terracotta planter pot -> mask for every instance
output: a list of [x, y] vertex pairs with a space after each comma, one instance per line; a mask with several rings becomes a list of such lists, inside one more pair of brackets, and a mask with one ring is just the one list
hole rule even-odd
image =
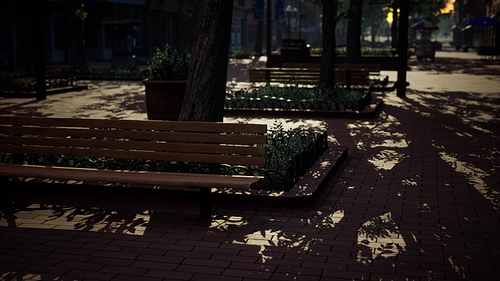
[[145, 95], [148, 120], [169, 120], [174, 121], [178, 120], [184, 97], [187, 81], [151, 81], [146, 79], [142, 81], [145, 86]]

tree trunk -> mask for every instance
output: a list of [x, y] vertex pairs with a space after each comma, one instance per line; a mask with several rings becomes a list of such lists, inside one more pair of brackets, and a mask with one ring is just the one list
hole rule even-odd
[[325, 0], [323, 3], [323, 45], [320, 76], [319, 86], [326, 90], [332, 90], [335, 86], [335, 55], [336, 39], [335, 35], [336, 17], [336, 7], [337, 1]]
[[187, 88], [179, 120], [188, 121], [195, 121], [218, 122], [223, 121], [223, 113], [226, 90], [228, 55], [232, 19], [233, 1], [221, 0], [203, 0], [200, 6], [199, 17], [187, 83]]
[[400, 5], [399, 33], [398, 50], [398, 62], [397, 87], [397, 97], [406, 97], [406, 90], [407, 85], [406, 77], [407, 79], [408, 56], [408, 30], [409, 22], [408, 24], [409, 12], [409, 2], [402, 2]]
[[346, 51], [346, 62], [351, 63], [356, 63], [361, 62], [361, 35], [362, 13], [362, 8], [363, 0], [350, 0], [350, 7], [349, 9], [351, 18], [348, 23]]
[[78, 3], [81, 1], [76, 1], [72, 0], [72, 6], [73, 10], [72, 21], [73, 37], [71, 57], [71, 63], [70, 67], [73, 72], [81, 72], [85, 73], [90, 71], [88, 63], [87, 53], [85, 45], [84, 34], [84, 19], [78, 19], [75, 12], [79, 9], [83, 9], [82, 4]]
[[254, 49], [254, 51], [257, 55], [261, 55], [262, 54], [262, 50], [263, 32], [263, 21], [259, 21], [257, 25], [256, 41]]
[[36, 1], [33, 12], [33, 16], [34, 46], [34, 58], [35, 82], [36, 100], [46, 100], [46, 82], [45, 59], [45, 49], [46, 9], [47, 1]]
[[399, 17], [398, 13], [399, 5], [396, 1], [391, 7], [393, 12], [393, 21], [391, 25], [391, 35], [392, 43], [391, 45], [393, 49], [397, 49], [398, 47], [398, 27]]
[[374, 25], [372, 25], [371, 28], [371, 41], [372, 45], [375, 45], [376, 43], [376, 39], [378, 31], [378, 28]]

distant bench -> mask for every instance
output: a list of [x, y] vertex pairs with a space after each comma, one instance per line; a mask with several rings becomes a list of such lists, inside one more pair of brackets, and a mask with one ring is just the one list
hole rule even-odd
[[[283, 63], [282, 68], [260, 68], [250, 69], [249, 74], [249, 81], [253, 83], [263, 82], [280, 83], [291, 83], [314, 84], [319, 81], [320, 73], [320, 63]], [[387, 85], [388, 81], [388, 77], [384, 77], [380, 74], [381, 68], [381, 64], [369, 63], [337, 63], [335, 66], [335, 81], [344, 84], [348, 87], [367, 88]]]
[[205, 163], [210, 166], [212, 172], [219, 170], [220, 164], [253, 165], [266, 165], [265, 149], [267, 125], [251, 124], [190, 122], [80, 119], [0, 116], [0, 152], [7, 156], [7, 160], [0, 164], [0, 182], [4, 204], [10, 204], [8, 188], [9, 177], [18, 177], [110, 183], [181, 186], [201, 188], [201, 218], [211, 219], [211, 188], [251, 189], [263, 178], [256, 176], [226, 175], [199, 173], [136, 171], [95, 168], [80, 168], [49, 164], [41, 165], [32, 164], [28, 161], [35, 155], [67, 156], [84, 158], [93, 157], [101, 157], [105, 158]]
[[[249, 81], [253, 83], [267, 82], [272, 83], [286, 83], [309, 84], [318, 84], [320, 73], [319, 69], [301, 68], [256, 68], [249, 70]], [[344, 84], [349, 88], [354, 87], [368, 88], [370, 86], [369, 71], [363, 70], [340, 70], [335, 72], [335, 81]]]

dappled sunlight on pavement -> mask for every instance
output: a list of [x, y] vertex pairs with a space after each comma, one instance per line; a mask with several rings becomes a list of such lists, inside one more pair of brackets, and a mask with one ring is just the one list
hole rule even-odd
[[[330, 146], [348, 147], [348, 158], [328, 181], [314, 200], [292, 202], [223, 198], [214, 203], [215, 214], [211, 223], [197, 220], [199, 208], [197, 198], [184, 194], [100, 192], [83, 192], [33, 188], [19, 191], [16, 198], [17, 209], [11, 214], [4, 214], [0, 221], [0, 250], [4, 263], [0, 263], [0, 279], [15, 280], [98, 280], [250, 280], [500, 280], [500, 183], [500, 74], [495, 63], [488, 62], [481, 71], [481, 61], [463, 62], [474, 55], [442, 62], [453, 53], [445, 53], [434, 62], [411, 62], [412, 71], [408, 72], [409, 85], [406, 98], [398, 98], [394, 92], [380, 94], [385, 104], [377, 118], [290, 117], [236, 116], [225, 117], [225, 122], [281, 124], [286, 128], [324, 130], [328, 131]], [[44, 102], [2, 100], [0, 111], [5, 114], [64, 117], [146, 119], [142, 102], [143, 88], [140, 82], [95, 83], [88, 92], [51, 96]], [[254, 63], [236, 59], [231, 66], [239, 71], [229, 83], [237, 84], [244, 73], [237, 64]]]
[[46, 100], [38, 101], [31, 98], [6, 98], [1, 100], [0, 107], [1, 114], [11, 114], [27, 116], [83, 118], [124, 119], [135, 119], [142, 120], [147, 119], [144, 99], [144, 87], [140, 81], [97, 81], [80, 81], [78, 85], [88, 85], [89, 89], [84, 91], [72, 92], [61, 94], [49, 95]]
[[[102, 208], [98, 206], [89, 209], [75, 208], [73, 206], [55, 205], [44, 205], [35, 204], [24, 207], [18, 214], [19, 218], [15, 220], [16, 227], [23, 228], [57, 229], [62, 230], [78, 230], [122, 234], [143, 235], [150, 218], [149, 214], [133, 213], [125, 213]], [[29, 213], [31, 218], [23, 218], [23, 213]]]
[[401, 236], [397, 225], [391, 216], [390, 211], [377, 217], [370, 219], [362, 225], [358, 231], [358, 238], [357, 243], [361, 248], [358, 253], [358, 262], [363, 263], [370, 263], [374, 260], [379, 257], [384, 259], [397, 257], [398, 255], [406, 250], [406, 242]]

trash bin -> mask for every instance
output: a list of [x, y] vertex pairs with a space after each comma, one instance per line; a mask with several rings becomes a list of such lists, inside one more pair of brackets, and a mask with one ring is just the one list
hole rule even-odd
[[306, 43], [304, 39], [283, 39], [282, 42], [283, 46], [281, 50], [281, 58], [282, 62], [296, 62], [305, 63], [310, 62], [310, 53], [309, 48]]
[[423, 41], [423, 40], [416, 43], [415, 48], [415, 54], [417, 58], [418, 61], [427, 58], [434, 60], [436, 47], [435, 46], [435, 42], [427, 41]]

